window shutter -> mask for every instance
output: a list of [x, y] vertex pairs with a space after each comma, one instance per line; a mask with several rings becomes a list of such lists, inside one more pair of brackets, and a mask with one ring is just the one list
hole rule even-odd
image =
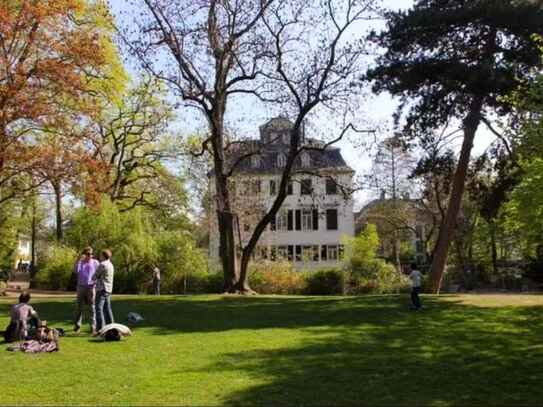
[[272, 196], [276, 195], [276, 181], [274, 180], [270, 180], [270, 195]]
[[313, 230], [319, 231], [319, 216], [318, 209], [313, 209]]
[[290, 232], [291, 231], [293, 230], [293, 210], [288, 210], [287, 221], [287, 228]]
[[322, 245], [321, 248], [321, 261], [327, 261], [327, 247], [326, 245]]
[[300, 229], [301, 231], [301, 210], [296, 210], [295, 213], [295, 229], [299, 231]]
[[326, 213], [327, 223], [327, 230], [338, 230], [338, 213], [337, 209], [328, 209]]

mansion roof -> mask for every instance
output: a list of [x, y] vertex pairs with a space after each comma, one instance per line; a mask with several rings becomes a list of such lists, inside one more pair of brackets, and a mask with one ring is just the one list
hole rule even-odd
[[[260, 132], [260, 138], [241, 141], [234, 143], [229, 155], [230, 165], [236, 165], [236, 172], [250, 174], [281, 173], [290, 148], [290, 130], [294, 124], [284, 117], [278, 117], [270, 120], [259, 128]], [[294, 160], [293, 172], [313, 171], [331, 169], [337, 172], [354, 172], [346, 163], [338, 147], [327, 146], [321, 141], [310, 138], [305, 138], [305, 129], [302, 136], [302, 145], [306, 147]]]

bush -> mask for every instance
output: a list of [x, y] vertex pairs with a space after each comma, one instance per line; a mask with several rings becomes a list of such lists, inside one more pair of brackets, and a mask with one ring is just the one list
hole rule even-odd
[[249, 283], [252, 289], [262, 294], [271, 294], [290, 295], [301, 294], [305, 291], [306, 285], [304, 274], [295, 270], [293, 264], [289, 262], [275, 262], [263, 261], [250, 264], [249, 269]]
[[335, 268], [325, 269], [312, 272], [307, 274], [307, 284], [306, 293], [309, 295], [339, 295], [343, 293], [344, 281], [344, 274], [342, 270]]
[[48, 247], [47, 252], [43, 253], [43, 261], [39, 270], [36, 274], [33, 281], [37, 288], [53, 290], [67, 290], [71, 288], [71, 283], [74, 263], [77, 258], [77, 252], [72, 248], [61, 245], [53, 245]]
[[381, 259], [376, 259], [366, 265], [367, 268], [361, 272], [360, 270], [350, 272], [347, 280], [346, 289], [346, 293], [353, 295], [366, 294], [375, 294], [396, 293], [408, 291], [410, 286], [408, 277], [396, 270], [394, 266]]
[[115, 266], [114, 293], [144, 293], [150, 291], [153, 265], [157, 265], [161, 271], [163, 292], [182, 293], [187, 279], [192, 292], [200, 292], [210, 285], [205, 254], [197, 248], [191, 233], [180, 226], [170, 231], [156, 225], [156, 220], [150, 212], [140, 207], [124, 212], [107, 199], [103, 199], [99, 211], [84, 207], [77, 210], [73, 217], [71, 226], [66, 230], [66, 240], [69, 245], [80, 250], [89, 244], [97, 252], [104, 248], [110, 248], [113, 253], [112, 262]]
[[195, 294], [216, 293], [220, 293], [223, 291], [224, 281], [223, 275], [219, 273], [209, 273], [205, 272], [191, 273], [184, 273], [180, 272], [175, 274], [172, 278], [168, 279], [164, 288], [163, 292], [175, 294]]

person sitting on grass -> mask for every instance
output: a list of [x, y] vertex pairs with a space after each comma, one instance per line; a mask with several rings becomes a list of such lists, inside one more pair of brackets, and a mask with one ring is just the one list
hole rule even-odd
[[411, 272], [409, 278], [412, 284], [411, 298], [412, 304], [412, 309], [417, 310], [421, 309], [422, 307], [421, 301], [419, 295], [421, 291], [422, 281], [422, 275], [418, 269], [418, 267], [415, 263], [411, 263]]
[[4, 334], [5, 340], [7, 342], [12, 342], [26, 339], [29, 335], [29, 328], [36, 328], [39, 324], [39, 316], [32, 306], [29, 305], [31, 297], [30, 293], [23, 291], [19, 297], [19, 303], [12, 306], [10, 315], [11, 320]]

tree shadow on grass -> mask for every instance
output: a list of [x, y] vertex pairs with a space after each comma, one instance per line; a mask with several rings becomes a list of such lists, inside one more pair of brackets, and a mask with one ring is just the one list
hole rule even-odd
[[[216, 362], [196, 372], [208, 371], [231, 373], [250, 378], [250, 386], [225, 392], [223, 403], [227, 405], [291, 406], [361, 406], [540, 406], [543, 399], [543, 345], [542, 306], [485, 308], [467, 304], [453, 296], [446, 301], [432, 297], [424, 297], [425, 309], [419, 312], [408, 311], [407, 298], [395, 296], [377, 296], [356, 298], [320, 297], [160, 297], [114, 298], [114, 312], [119, 322], [130, 310], [142, 314], [146, 319], [139, 327], [154, 335], [224, 332], [235, 330], [286, 329], [277, 335], [300, 333], [297, 340], [270, 347], [265, 343], [260, 343], [243, 352], [222, 353]], [[54, 324], [66, 324], [73, 308], [72, 303], [53, 301], [38, 301], [35, 307]]]
[[[543, 399], [543, 374], [541, 370], [543, 359], [541, 306], [529, 307], [483, 308], [458, 302], [443, 303], [435, 299], [426, 299], [427, 310], [412, 313], [393, 306], [385, 298], [381, 308], [388, 308], [384, 316], [379, 306], [359, 307], [359, 301], [365, 305], [379, 299], [346, 300], [358, 313], [348, 309], [322, 310], [322, 314], [335, 319], [327, 322], [327, 330], [315, 329], [317, 325], [306, 325], [299, 329], [309, 329], [312, 335], [298, 346], [278, 349], [262, 349], [230, 354], [204, 370], [232, 372], [250, 376], [254, 381], [264, 383], [231, 394], [223, 402], [228, 405], [305, 406], [502, 406], [540, 406]], [[348, 317], [340, 318], [342, 312]]]
[[[241, 329], [298, 328], [315, 326], [356, 325], [363, 319], [366, 323], [379, 323], [384, 315], [403, 314], [407, 308], [406, 300], [398, 300], [398, 297], [384, 296], [376, 296], [360, 298], [328, 297], [281, 297], [193, 296], [189, 297], [175, 296], [163, 296], [159, 297], [114, 297], [112, 305], [116, 322], [127, 323], [128, 312], [138, 312], [145, 319], [134, 327], [150, 329], [158, 335], [198, 332], [220, 332]], [[32, 303], [42, 318], [48, 320], [49, 326], [73, 327], [74, 302], [67, 299], [51, 301], [39, 299]], [[0, 315], [8, 315], [9, 304], [0, 303]], [[83, 329], [89, 320], [84, 319]]]

